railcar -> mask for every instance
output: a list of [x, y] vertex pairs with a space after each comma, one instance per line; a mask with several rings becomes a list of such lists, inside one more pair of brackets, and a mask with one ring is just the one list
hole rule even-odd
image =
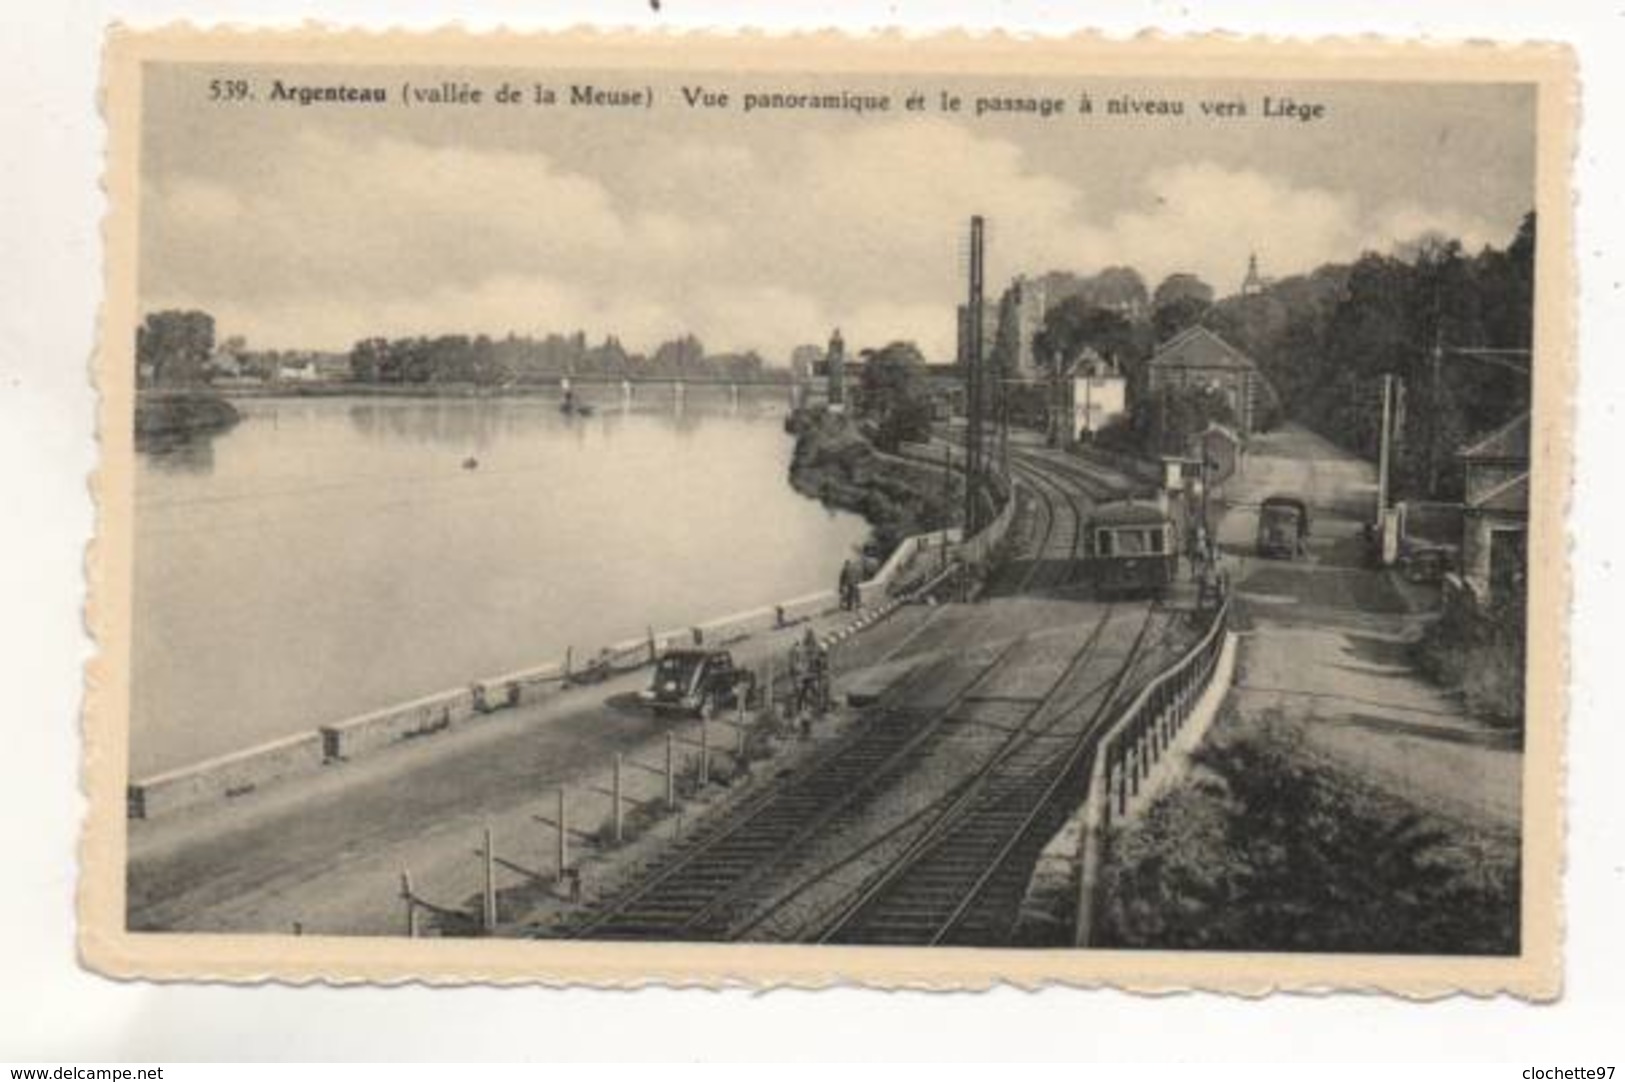
[[1161, 597], [1177, 575], [1179, 545], [1176, 525], [1168, 513], [1152, 502], [1129, 500], [1097, 505], [1087, 524], [1086, 560], [1089, 579], [1097, 596]]

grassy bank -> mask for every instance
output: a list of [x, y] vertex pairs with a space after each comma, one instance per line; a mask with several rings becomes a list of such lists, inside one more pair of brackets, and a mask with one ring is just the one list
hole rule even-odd
[[1102, 945], [1127, 948], [1511, 955], [1519, 950], [1519, 840], [1503, 831], [1444, 818], [1369, 785], [1306, 748], [1301, 724], [1272, 711], [1248, 722], [1229, 711], [1196, 757], [1197, 767], [1186, 784], [1157, 800], [1142, 818], [1111, 835], [1102, 882]]
[[1507, 604], [1485, 613], [1470, 612], [1465, 605], [1447, 606], [1443, 616], [1429, 625], [1413, 648], [1413, 660], [1419, 669], [1439, 684], [1460, 694], [1470, 713], [1508, 725], [1522, 724], [1524, 712], [1525, 626], [1521, 604]]
[[790, 468], [790, 480], [795, 489], [832, 507], [863, 515], [873, 530], [866, 552], [875, 558], [884, 559], [906, 537], [955, 525], [957, 508], [962, 499], [962, 484], [954, 474], [945, 493], [942, 470], [879, 452], [857, 423], [845, 416], [817, 409], [797, 411], [786, 420], [786, 428], [798, 438]]
[[242, 420], [239, 411], [223, 398], [209, 391], [182, 391], [142, 392], [137, 395], [135, 407], [135, 435], [138, 446], [164, 445], [225, 431]]

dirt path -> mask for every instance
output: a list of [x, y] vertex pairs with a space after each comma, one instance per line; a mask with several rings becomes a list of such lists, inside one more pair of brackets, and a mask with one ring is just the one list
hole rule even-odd
[[[1520, 821], [1523, 755], [1519, 735], [1470, 716], [1458, 701], [1413, 671], [1406, 649], [1425, 613], [1424, 601], [1387, 573], [1365, 567], [1359, 529], [1374, 492], [1371, 467], [1305, 430], [1290, 426], [1254, 441], [1245, 470], [1225, 485], [1226, 510], [1217, 530], [1250, 629], [1244, 634], [1234, 700], [1246, 716], [1272, 709], [1307, 720], [1311, 746], [1374, 783], [1440, 813], [1515, 831]], [[1314, 511], [1309, 557], [1298, 561], [1260, 560], [1251, 555], [1258, 501], [1274, 492], [1303, 495]]]

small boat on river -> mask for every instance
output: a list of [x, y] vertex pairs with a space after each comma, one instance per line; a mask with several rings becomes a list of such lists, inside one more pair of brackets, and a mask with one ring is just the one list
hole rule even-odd
[[560, 404], [560, 412], [566, 415], [583, 416], [591, 416], [595, 409], [591, 404], [580, 401], [575, 398], [573, 391], [567, 390]]

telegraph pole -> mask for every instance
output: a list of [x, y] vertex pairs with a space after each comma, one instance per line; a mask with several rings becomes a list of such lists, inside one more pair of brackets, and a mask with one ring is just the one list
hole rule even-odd
[[1376, 524], [1380, 532], [1385, 526], [1385, 515], [1388, 503], [1390, 462], [1391, 420], [1394, 378], [1392, 374], [1384, 374], [1382, 386], [1382, 412], [1379, 451], [1379, 470]]
[[1443, 355], [1442, 334], [1442, 317], [1438, 314], [1437, 301], [1433, 340], [1430, 352], [1430, 374], [1429, 411], [1431, 419], [1427, 452], [1427, 490], [1430, 498], [1436, 497], [1438, 481], [1439, 435], [1444, 419], [1443, 413], [1441, 364]]
[[977, 483], [983, 469], [982, 420], [984, 406], [983, 329], [984, 219], [979, 215], [971, 217], [967, 330], [969, 345], [966, 356], [967, 372], [967, 424], [966, 439], [964, 536], [968, 538], [977, 531], [979, 513]]

